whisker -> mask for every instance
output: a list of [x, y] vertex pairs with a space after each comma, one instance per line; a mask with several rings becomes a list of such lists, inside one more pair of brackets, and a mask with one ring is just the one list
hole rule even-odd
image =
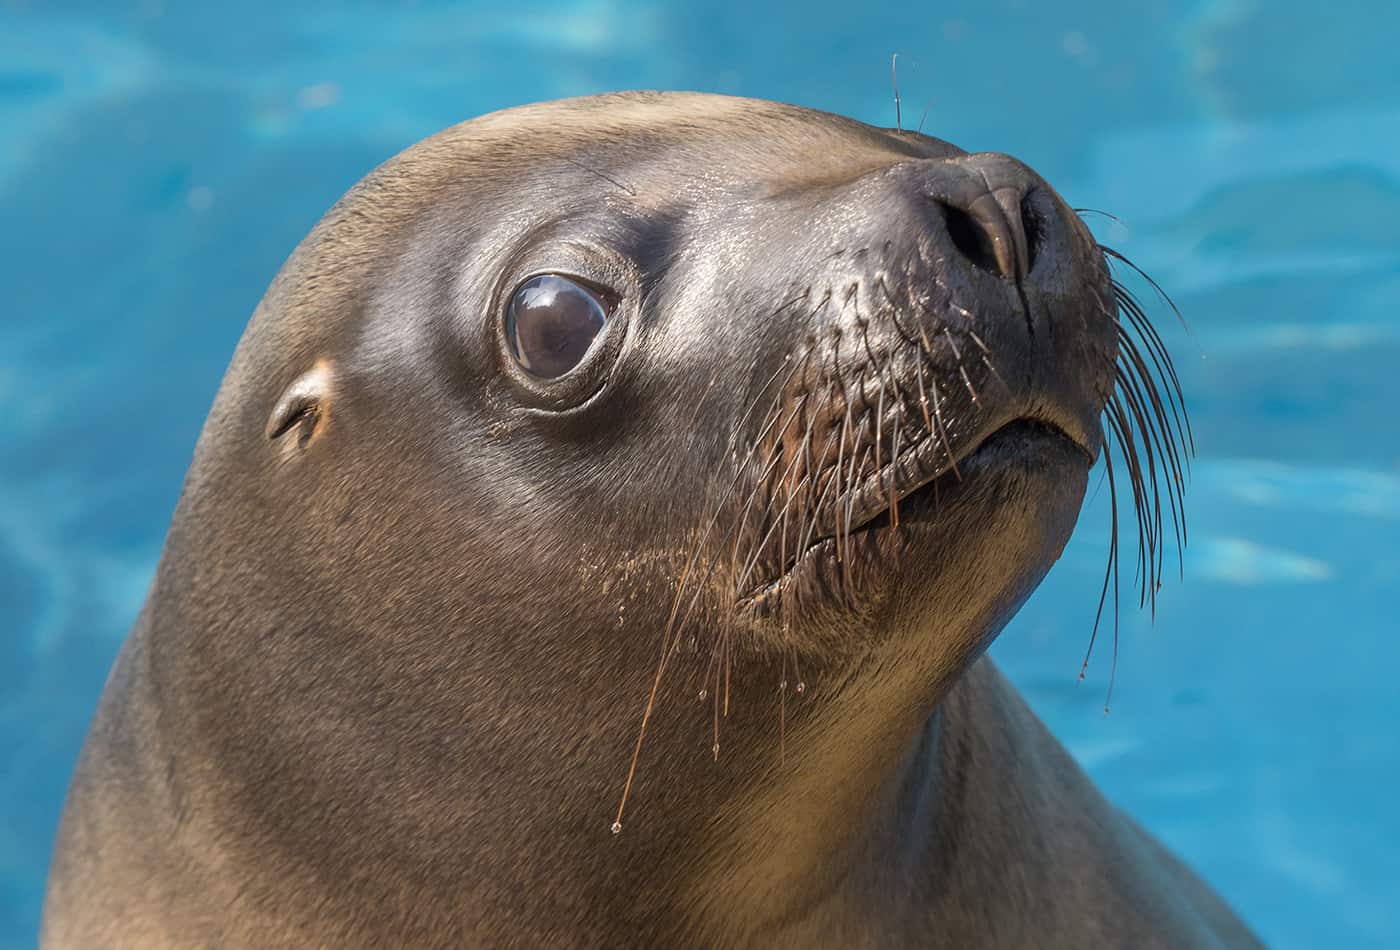
[[[811, 508], [812, 516], [805, 524], [804, 530], [799, 539], [798, 550], [806, 550], [817, 528], [821, 509], [827, 498], [835, 482], [835, 478], [828, 478], [823, 489]], [[820, 458], [814, 471], [819, 473], [825, 471], [825, 463], [832, 442], [838, 433], [834, 430], [829, 433]]]
[[[1144, 586], [1154, 594], [1158, 586], [1157, 580], [1160, 576], [1162, 550], [1159, 542], [1162, 536], [1162, 510], [1157, 471], [1156, 450], [1152, 436], [1152, 430], [1143, 414], [1136, 391], [1130, 380], [1122, 379], [1116, 395], [1121, 396], [1120, 409], [1125, 408], [1130, 422], [1135, 423], [1143, 456], [1147, 464], [1144, 494], [1150, 489], [1150, 503], [1151, 531], [1154, 542], [1153, 557], [1150, 564], [1145, 565]], [[1152, 599], [1155, 614], [1155, 595]]]
[[1152, 524], [1148, 515], [1143, 483], [1143, 474], [1138, 456], [1137, 444], [1128, 419], [1116, 396], [1108, 405], [1106, 417], [1114, 428], [1123, 452], [1123, 457], [1128, 469], [1134, 507], [1138, 524], [1138, 576], [1144, 579], [1142, 595], [1139, 606], [1146, 606], [1149, 585], [1144, 581], [1148, 574], [1149, 559], [1155, 546], [1155, 540], [1152, 535]]
[[982, 339], [975, 331], [968, 329], [967, 333], [981, 351], [981, 358], [986, 367], [1008, 392], [1012, 392], [1011, 388], [992, 361], [990, 350]]
[[1147, 282], [1172, 311], [1184, 329], [1189, 330], [1189, 325], [1173, 300], [1159, 284], [1149, 275], [1124, 255], [1110, 247], [1100, 244], [1098, 246], [1102, 253], [1124, 264], [1134, 271]]
[[749, 514], [755, 501], [763, 491], [767, 480], [782, 458], [781, 448], [783, 436], [791, 424], [796, 418], [806, 398], [805, 394], [797, 398], [791, 411], [783, 423], [779, 435], [773, 439], [768, 451], [768, 457], [748, 495], [731, 532], [734, 542], [732, 558], [737, 563], [738, 555], [738, 547], [742, 539], [742, 530], [747, 523]]
[[916, 132], [917, 133], [921, 134], [924, 125], [932, 105], [935, 100], [935, 97], [930, 97], [927, 101], [923, 110]]
[[[771, 525], [755, 547], [735, 585], [737, 591], [741, 592], [747, 589], [748, 579], [767, 545], [776, 532], [779, 537], [780, 550], [779, 561], [780, 565], [786, 565], [785, 547], [786, 539], [786, 518], [793, 502], [795, 493], [788, 490], [786, 501], [781, 511], [774, 516]], [[779, 485], [788, 480], [801, 460], [801, 454], [797, 452], [779, 480]], [[811, 422], [804, 440], [810, 438], [811, 431]], [[781, 453], [776, 456], [781, 460]]]
[[894, 95], [894, 101], [896, 112], [896, 123], [897, 131], [902, 132], [901, 100], [898, 87], [897, 76], [897, 60], [898, 54], [894, 53], [891, 59], [891, 78]]
[[[845, 411], [842, 422], [838, 444], [838, 452], [833, 479], [837, 484], [844, 484], [841, 478], [845, 450], [851, 422], [851, 405], [842, 388], [842, 398], [845, 405]], [[837, 560], [842, 566], [843, 578], [845, 571], [845, 559], [844, 540], [839, 529], [836, 535]], [[840, 491], [836, 497], [840, 497]]]
[[845, 511], [844, 531], [849, 548], [854, 512], [854, 507], [857, 493], [854, 473], [857, 469], [857, 459], [859, 463], [859, 469], [863, 470], [865, 460], [870, 452], [869, 445], [860, 450], [859, 456], [853, 456], [852, 462], [851, 477], [848, 481], [848, 487]]
[[1173, 363], [1162, 339], [1131, 292], [1116, 282], [1114, 286], [1115, 296], [1122, 312], [1126, 313], [1133, 328], [1143, 335], [1147, 350], [1159, 378], [1167, 382], [1165, 389], [1177, 429], [1193, 454], [1195, 449], [1189, 418], [1185, 410], [1182, 388]]
[[[645, 708], [612, 830], [613, 834], [620, 833], [622, 819], [635, 775], [648, 724], [654, 711], [657, 695], [672, 652], [671, 641], [673, 635], [679, 637], [675, 622], [683, 596], [687, 580], [697, 562], [705, 541], [717, 522], [745, 467], [741, 465], [736, 467], [736, 472], [700, 539], [682, 571], [677, 587], [677, 592], [661, 638], [662, 647], [661, 655]], [[745, 424], [767, 388], [782, 370], [781, 365], [758, 391], [730, 438], [732, 444], [737, 432]], [[792, 363], [787, 380], [779, 387], [775, 402], [780, 398], [782, 390], [795, 372], [798, 364], [788, 356], [783, 363]]]
[[1123, 223], [1118, 217], [1109, 213], [1097, 209], [1087, 208], [1073, 208], [1072, 210], [1077, 214], [1081, 216], [1088, 214], [1095, 214], [1101, 216], [1119, 224]]
[[963, 479], [943, 421], [940, 405], [939, 390], [936, 379], [931, 378], [929, 382], [933, 400], [934, 418], [938, 429], [939, 437], [949, 461], [951, 469], [959, 482]]
[[889, 467], [890, 471], [888, 495], [891, 527], [896, 531], [899, 527], [899, 514], [897, 488], [897, 482], [899, 462], [900, 441], [903, 425], [903, 412], [904, 400], [901, 398], [896, 401], [896, 416]]
[[958, 364], [958, 370], [974, 404], [980, 408], [980, 399], [966, 371], [961, 352], [948, 328], [944, 327], [943, 332]]
[[1182, 450], [1168, 422], [1160, 396], [1147, 377], [1146, 368], [1131, 339], [1123, 338], [1120, 342], [1120, 356], [1126, 352], [1126, 362], [1120, 365], [1120, 386], [1140, 403], [1146, 401], [1152, 411], [1150, 425], [1140, 423], [1145, 433], [1157, 442], [1159, 452], [1167, 462], [1169, 479], [1167, 497], [1171, 509], [1179, 569], [1184, 565], [1183, 549], [1186, 541], [1186, 528], [1184, 516], [1184, 476], [1182, 464]]
[[1109, 485], [1110, 513], [1110, 541], [1108, 562], [1089, 642], [1079, 675], [1080, 680], [1084, 679], [1094, 647], [1111, 581], [1114, 589], [1114, 637], [1117, 641], [1119, 616], [1118, 577], [1119, 538], [1117, 497], [1109, 437], [1109, 431], [1101, 427], [1101, 438], [1104, 444], [1103, 456], [1106, 475]]
[[883, 369], [877, 370], [878, 376], [879, 388], [875, 416], [875, 470], [878, 476], [882, 466], [881, 459], [883, 412], [885, 393], [885, 383], [886, 375]]

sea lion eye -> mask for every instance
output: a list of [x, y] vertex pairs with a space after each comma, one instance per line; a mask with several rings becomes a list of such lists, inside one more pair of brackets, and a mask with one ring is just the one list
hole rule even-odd
[[554, 274], [545, 274], [530, 278], [518, 286], [513, 294], [505, 316], [505, 335], [512, 357], [523, 370], [536, 378], [553, 379], [563, 376], [579, 364], [606, 323], [613, 306], [599, 292], [570, 278]]

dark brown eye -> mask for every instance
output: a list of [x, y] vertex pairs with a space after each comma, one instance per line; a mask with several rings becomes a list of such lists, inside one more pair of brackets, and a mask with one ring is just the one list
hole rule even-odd
[[563, 376], [579, 364], [606, 323], [610, 308], [597, 292], [569, 278], [551, 273], [530, 278], [515, 289], [505, 317], [505, 335], [512, 355], [520, 367], [533, 376], [542, 379], [553, 379]]

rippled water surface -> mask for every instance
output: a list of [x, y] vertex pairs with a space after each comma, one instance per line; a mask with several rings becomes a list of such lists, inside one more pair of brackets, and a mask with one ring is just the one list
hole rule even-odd
[[1174, 293], [1192, 332], [1171, 331], [1200, 446], [1188, 499], [1192, 533], [1182, 581], [1164, 587], [1156, 620], [1126, 612], [1111, 715], [1102, 715], [1110, 652], [1100, 648], [1085, 683], [1076, 682], [1103, 565], [1108, 514], [1100, 491], [1061, 563], [993, 652], [1107, 792], [1203, 872], [1274, 946], [1400, 947], [1400, 820], [1397, 811], [1400, 640], [1393, 595], [1400, 584], [1400, 266], [1400, 6], [1383, 0], [1156, 2], [788, 2], [752, 12], [748, 3], [520, 2], [498, 6], [440, 2], [0, 0], [0, 683], [0, 946], [33, 944], [48, 853], [68, 775], [108, 666], [144, 595], [197, 433], [242, 326], [282, 259], [340, 192], [388, 155], [458, 119], [527, 101], [627, 87], [690, 88], [782, 99], [892, 125], [888, 59], [898, 49], [907, 117], [930, 105], [926, 130], [974, 150], [1009, 150], [1033, 164], [1075, 204], [1113, 212], [1095, 226]]

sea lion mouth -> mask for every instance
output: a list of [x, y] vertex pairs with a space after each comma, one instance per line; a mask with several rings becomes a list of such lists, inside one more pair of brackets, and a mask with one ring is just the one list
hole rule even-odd
[[940, 447], [931, 435], [896, 458], [856, 489], [844, 517], [839, 513], [832, 523], [820, 525], [814, 534], [813, 542], [885, 526], [896, 527], [904, 520], [929, 513], [928, 506], [919, 504], [924, 495], [935, 496], [941, 482], [949, 479], [960, 481], [962, 468], [974, 458], [1000, 444], [1017, 438], [1054, 439], [1067, 443], [1083, 455], [1089, 465], [1096, 457], [1084, 439], [1073, 436], [1067, 427], [1046, 416], [1019, 416], [996, 428], [955, 456], [939, 453]]
[[866, 562], [889, 555], [889, 544], [904, 526], [924, 524], [938, 516], [940, 497], [965, 481], [964, 471], [982, 467], [977, 463], [996, 455], [1022, 459], [1042, 452], [1048, 444], [1055, 444], [1081, 458], [1088, 469], [1096, 460], [1095, 452], [1085, 441], [1072, 435], [1068, 428], [1044, 416], [1021, 416], [993, 430], [956, 457], [944, 456], [943, 465], [930, 461], [936, 448], [931, 439], [909, 448], [853, 492], [845, 513], [814, 531], [806, 544], [792, 552], [779, 570], [738, 598], [740, 606], [753, 608], [761, 615], [797, 582], [815, 577], [820, 560]]

